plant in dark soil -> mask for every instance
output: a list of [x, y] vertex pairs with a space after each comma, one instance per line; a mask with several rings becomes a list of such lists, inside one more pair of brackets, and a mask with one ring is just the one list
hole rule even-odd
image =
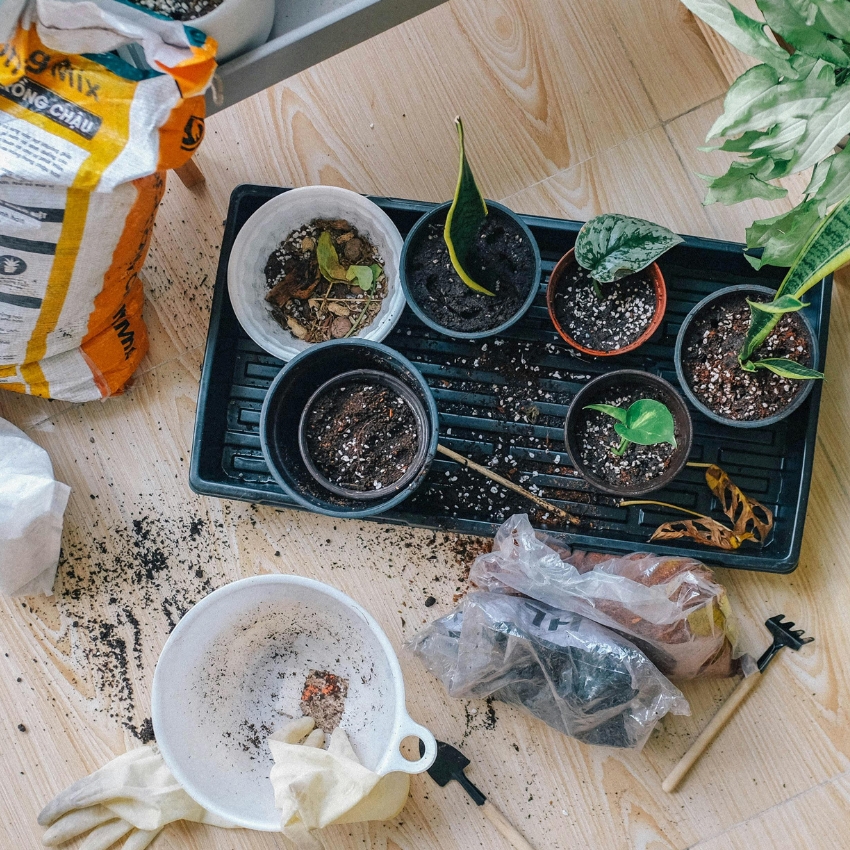
[[682, 238], [660, 225], [640, 219], [618, 214], [603, 214], [590, 220], [583, 225], [576, 239], [575, 256], [577, 263], [589, 272], [593, 289], [598, 299], [603, 299], [605, 295], [600, 284], [608, 284], [643, 270], [669, 249], [682, 242]]
[[297, 338], [311, 343], [354, 336], [370, 324], [378, 313], [388, 288], [382, 260], [377, 249], [346, 220], [317, 220], [290, 233], [269, 257], [265, 267], [265, 274], [269, 290], [265, 297], [277, 322]]
[[625, 408], [602, 404], [593, 404], [585, 406], [584, 410], [593, 410], [601, 412], [615, 419], [614, 429], [621, 438], [621, 442], [612, 452], [617, 457], [622, 457], [631, 444], [651, 446], [667, 442], [675, 448], [677, 444], [674, 435], [675, 424], [673, 416], [669, 409], [662, 402], [646, 398], [637, 400]]

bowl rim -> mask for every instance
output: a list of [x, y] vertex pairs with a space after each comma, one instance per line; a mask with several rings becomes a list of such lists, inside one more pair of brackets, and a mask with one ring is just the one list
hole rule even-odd
[[[425, 772], [436, 758], [436, 742], [430, 731], [416, 723], [407, 715], [404, 680], [398, 658], [383, 629], [371, 614], [352, 598], [332, 586], [316, 580], [291, 574], [271, 574], [254, 576], [230, 582], [209, 594], [193, 606], [179, 621], [164, 644], [154, 672], [151, 695], [151, 717], [158, 748], [168, 768], [188, 795], [200, 805], [214, 814], [239, 826], [254, 830], [275, 832], [280, 830], [280, 818], [273, 822], [241, 817], [238, 813], [227, 811], [195, 787], [191, 775], [186, 771], [172, 749], [167, 737], [163, 738], [157, 730], [158, 722], [168, 711], [160, 666], [163, 659], [178, 650], [181, 635], [226, 597], [241, 593], [244, 589], [260, 585], [279, 588], [302, 587], [326, 596], [346, 608], [363, 621], [374, 634], [387, 660], [392, 678], [395, 701], [395, 732], [376, 768], [376, 772], [382, 775], [397, 770], [413, 773]], [[411, 735], [418, 736], [425, 742], [426, 754], [417, 761], [407, 761], [397, 749], [403, 738]]]
[[[286, 344], [289, 331], [281, 327], [269, 317], [268, 329], [272, 340], [260, 339], [255, 322], [233, 295], [242, 289], [238, 284], [241, 275], [236, 266], [246, 260], [244, 244], [263, 219], [290, 205], [292, 200], [312, 196], [316, 198], [333, 197], [339, 200], [347, 200], [372, 217], [387, 239], [382, 252], [385, 256], [390, 248], [401, 259], [404, 243], [398, 228], [389, 215], [368, 196], [338, 186], [314, 185], [294, 188], [283, 191], [261, 204], [244, 223], [234, 238], [227, 264], [226, 276], [228, 297], [238, 322], [247, 335], [268, 354], [284, 362], [288, 362], [300, 354], [323, 343], [311, 343], [299, 350]], [[388, 309], [383, 327], [378, 330], [374, 320], [360, 335], [351, 338], [380, 342], [390, 334], [400, 318], [406, 303], [401, 283], [400, 271], [396, 269], [395, 276], [387, 274], [387, 294], [383, 297]]]
[[424, 312], [411, 292], [406, 271], [408, 253], [411, 245], [424, 227], [434, 218], [450, 208], [453, 202], [447, 201], [423, 213], [411, 228], [404, 239], [399, 266], [399, 278], [406, 303], [417, 317], [429, 328], [452, 338], [469, 340], [482, 339], [498, 335], [520, 320], [530, 309], [539, 291], [542, 268], [542, 260], [539, 246], [532, 232], [521, 216], [509, 208], [497, 202], [487, 199], [486, 204], [511, 218], [519, 225], [532, 248], [534, 260], [534, 271], [532, 284], [523, 304], [513, 316], [493, 329], [465, 332], [452, 330], [442, 326]]

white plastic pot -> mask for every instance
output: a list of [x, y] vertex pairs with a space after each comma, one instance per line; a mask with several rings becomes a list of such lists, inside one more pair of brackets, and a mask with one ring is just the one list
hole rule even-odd
[[387, 336], [400, 317], [405, 305], [405, 301], [399, 278], [399, 264], [403, 243], [400, 233], [386, 213], [366, 197], [345, 189], [327, 186], [314, 186], [295, 189], [282, 193], [266, 203], [249, 218], [235, 238], [228, 265], [228, 289], [231, 302], [240, 324], [257, 345], [280, 360], [287, 361], [313, 344], [295, 338], [288, 329], [282, 328], [272, 316], [270, 306], [264, 299], [268, 290], [264, 269], [270, 255], [291, 232], [316, 219], [345, 219], [376, 247], [383, 260], [387, 283], [387, 291], [378, 314], [356, 338], [380, 342]]
[[[206, 809], [245, 828], [278, 832], [281, 823], [269, 778], [272, 761], [265, 738], [290, 719], [301, 716], [300, 698], [309, 670], [328, 671], [349, 680], [341, 724], [363, 765], [382, 775], [396, 771], [416, 774], [429, 769], [437, 753], [434, 736], [407, 715], [403, 678], [396, 655], [380, 626], [361, 606], [336, 589], [316, 581], [291, 575], [265, 575], [234, 582], [205, 597], [182, 618], [165, 644], [153, 677], [152, 718], [157, 744], [171, 772], [189, 794]], [[410, 762], [398, 750], [403, 738], [415, 736], [425, 743], [424, 757]], [[245, 747], [246, 728], [259, 732], [256, 746]]]
[[208, 14], [184, 23], [197, 29], [216, 40], [218, 45], [216, 57], [219, 64], [260, 46], [267, 41], [273, 25], [275, 10], [275, 0], [224, 0], [217, 8]]

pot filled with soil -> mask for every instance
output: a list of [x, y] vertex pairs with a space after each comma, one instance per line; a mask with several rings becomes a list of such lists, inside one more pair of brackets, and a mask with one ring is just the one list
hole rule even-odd
[[264, 44], [268, 39], [273, 25], [275, 10], [275, 0], [127, 0], [129, 3], [187, 24], [215, 39], [218, 44], [216, 58], [219, 64]]
[[604, 296], [600, 298], [590, 272], [576, 262], [574, 249], [570, 249], [556, 265], [550, 277], [547, 290], [547, 306], [550, 317], [558, 333], [570, 346], [587, 355], [604, 357], [622, 354], [635, 350], [650, 338], [658, 330], [665, 314], [667, 298], [665, 281], [657, 263], [653, 263], [645, 269], [612, 282], [606, 289]]
[[[767, 369], [745, 370], [739, 359], [751, 321], [751, 312], [747, 300], [762, 303], [771, 302], [776, 292], [766, 287], [740, 284], [717, 291], [698, 303], [684, 320], [678, 334], [675, 351], [675, 366], [681, 387], [692, 404], [710, 419], [721, 424], [745, 428], [765, 427], [785, 418], [802, 405], [812, 390], [814, 381], [795, 379]], [[774, 363], [791, 362], [811, 370], [817, 368], [819, 359], [818, 343], [811, 324], [801, 311], [785, 313], [756, 352], [753, 363], [764, 360]]]
[[270, 386], [261, 412], [260, 433], [262, 451], [274, 479], [289, 497], [308, 509], [331, 516], [355, 518], [377, 514], [390, 509], [414, 492], [426, 477], [437, 448], [438, 414], [431, 390], [417, 369], [405, 358], [384, 345], [353, 339], [331, 341], [304, 351], [287, 364]]
[[292, 190], [278, 195], [255, 212], [238, 233], [228, 263], [228, 291], [238, 319], [255, 343], [285, 362], [313, 345], [335, 339], [359, 338], [380, 341], [390, 332], [404, 308], [404, 297], [398, 278], [398, 265], [402, 248], [402, 238], [392, 221], [376, 204], [364, 197], [341, 188], [320, 186]]
[[539, 250], [530, 231], [523, 221], [507, 208], [487, 200], [488, 216], [478, 231], [467, 256], [466, 267], [473, 278], [493, 294], [489, 295], [470, 288], [454, 269], [444, 235], [446, 219], [452, 203], [442, 204], [422, 217], [410, 231], [402, 251], [401, 280], [408, 303], [420, 320], [433, 329], [454, 338], [477, 339], [499, 334], [520, 319], [530, 307], [537, 293], [541, 264]]
[[320, 386], [306, 404], [299, 423], [299, 447], [305, 466], [323, 488], [337, 495], [357, 500], [384, 499], [404, 489], [417, 475], [427, 454], [428, 415], [423, 402], [409, 386], [391, 374], [371, 369], [358, 369], [335, 376]]
[[565, 441], [575, 468], [594, 488], [603, 492], [624, 497], [639, 496], [664, 487], [681, 471], [688, 459], [692, 441], [692, 424], [686, 405], [673, 386], [660, 377], [638, 370], [618, 370], [598, 377], [582, 388], [570, 404], [565, 425]]

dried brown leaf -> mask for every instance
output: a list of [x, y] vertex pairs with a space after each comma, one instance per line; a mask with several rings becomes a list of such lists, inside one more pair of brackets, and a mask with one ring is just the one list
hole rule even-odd
[[708, 517], [703, 517], [698, 519], [686, 520], [678, 520], [665, 523], [658, 527], [651, 537], [650, 541], [687, 538], [701, 544], [730, 551], [737, 550], [745, 540], [754, 539], [753, 533], [739, 535], [721, 523]]
[[756, 500], [746, 496], [730, 478], [726, 472], [715, 464], [706, 469], [705, 477], [707, 485], [720, 502], [723, 511], [733, 524], [732, 533], [741, 540], [752, 539], [759, 543], [763, 543], [772, 529], [774, 522], [773, 514], [768, 508]]

